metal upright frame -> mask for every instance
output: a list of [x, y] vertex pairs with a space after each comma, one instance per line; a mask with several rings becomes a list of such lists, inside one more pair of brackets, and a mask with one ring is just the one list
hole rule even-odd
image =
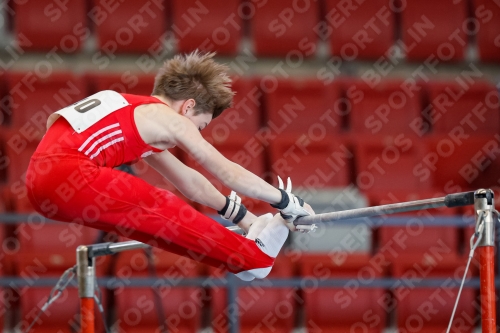
[[76, 251], [77, 257], [77, 272], [78, 286], [80, 301], [80, 311], [81, 333], [94, 333], [95, 325], [95, 302], [94, 297], [96, 289], [95, 283], [96, 279], [95, 270], [95, 258], [99, 256], [109, 255], [129, 250], [149, 248], [149, 245], [135, 241], [127, 241], [118, 243], [103, 243], [86, 246], [84, 245], [78, 247]]
[[495, 293], [495, 274], [494, 267], [495, 260], [494, 255], [495, 237], [495, 219], [493, 218], [494, 202], [493, 192], [490, 190], [479, 190], [475, 192], [475, 201], [474, 206], [476, 214], [476, 225], [479, 223], [478, 218], [480, 212], [484, 213], [484, 227], [482, 231], [482, 237], [480, 241], [478, 251], [480, 259], [480, 282], [481, 314], [482, 333], [492, 333], [496, 332], [496, 316]]
[[[492, 190], [476, 190], [478, 191], [451, 194], [441, 198], [414, 201], [321, 214], [299, 218], [293, 224], [298, 225], [311, 225], [319, 223], [326, 223], [349, 219], [384, 215], [443, 207], [454, 207], [470, 205], [474, 205], [476, 213], [476, 226], [480, 222], [478, 218], [480, 211], [484, 216], [484, 228], [482, 228], [482, 238], [479, 246], [480, 264], [482, 333], [495, 333], [496, 327], [494, 269], [494, 225], [495, 221], [493, 217], [494, 207], [494, 198]], [[150, 245], [135, 241], [129, 241], [118, 243], [105, 243], [77, 247], [77, 268], [79, 295], [81, 300], [81, 333], [94, 333], [94, 317], [95, 271], [95, 257], [113, 254], [129, 250], [146, 248]], [[227, 229], [237, 232], [242, 230], [238, 228], [232, 227]], [[231, 332], [237, 332], [237, 328], [232, 327]]]

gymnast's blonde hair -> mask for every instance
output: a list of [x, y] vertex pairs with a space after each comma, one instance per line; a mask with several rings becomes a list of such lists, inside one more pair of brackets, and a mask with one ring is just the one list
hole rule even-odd
[[231, 79], [227, 73], [229, 69], [226, 65], [216, 63], [213, 59], [216, 53], [203, 53], [196, 50], [189, 54], [185, 55], [177, 55], [172, 59], [166, 61], [161, 68], [155, 79], [153, 94], [167, 97], [175, 101], [181, 100], [194, 99], [196, 103], [194, 110], [198, 113], [213, 113], [212, 119], [218, 117], [223, 111], [231, 106], [232, 101], [234, 94], [230, 87], [231, 83]]

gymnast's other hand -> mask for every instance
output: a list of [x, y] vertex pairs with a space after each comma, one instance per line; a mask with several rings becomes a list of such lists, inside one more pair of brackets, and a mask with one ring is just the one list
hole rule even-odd
[[297, 230], [293, 222], [297, 217], [304, 216], [315, 215], [315, 213], [311, 206], [303, 201], [301, 198], [295, 195], [291, 192], [292, 186], [290, 178], [288, 178], [286, 190], [284, 186], [283, 182], [278, 175], [279, 187], [278, 187], [282, 194], [282, 198], [280, 202], [276, 204], [271, 204], [272, 207], [278, 208], [282, 217], [287, 223], [288, 228], [293, 231]]

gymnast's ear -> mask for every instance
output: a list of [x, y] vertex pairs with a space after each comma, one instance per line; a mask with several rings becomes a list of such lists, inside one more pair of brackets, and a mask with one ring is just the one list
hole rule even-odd
[[182, 103], [180, 113], [183, 115], [194, 115], [195, 109], [194, 109], [196, 104], [195, 100], [191, 98], [186, 100]]

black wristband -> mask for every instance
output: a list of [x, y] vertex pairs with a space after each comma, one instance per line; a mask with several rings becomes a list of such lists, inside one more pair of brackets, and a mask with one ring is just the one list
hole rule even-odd
[[240, 208], [236, 216], [233, 220], [232, 222], [235, 224], [237, 224], [244, 218], [248, 211], [246, 207], [241, 203], [240, 206]]
[[288, 206], [289, 202], [289, 197], [286, 191], [282, 189], [279, 189], [281, 193], [282, 197], [280, 202], [276, 204], [269, 204], [274, 208], [276, 208], [280, 210], [285, 208]]
[[217, 211], [218, 214], [224, 216], [226, 213], [230, 203], [230, 201], [229, 197], [225, 197], [226, 199], [226, 203], [224, 207], [219, 211]]

